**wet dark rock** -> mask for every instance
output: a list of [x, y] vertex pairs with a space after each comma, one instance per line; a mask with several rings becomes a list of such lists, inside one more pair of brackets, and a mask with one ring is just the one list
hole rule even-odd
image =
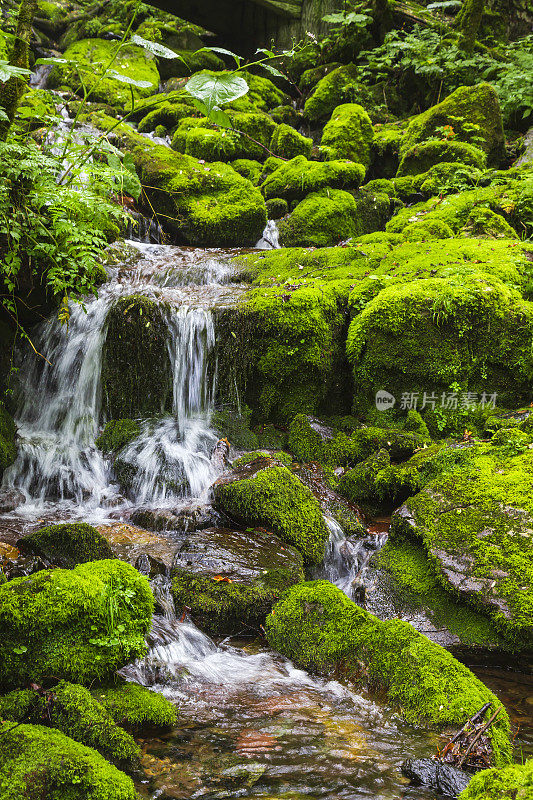
[[134, 566], [140, 573], [151, 579], [158, 575], [164, 575], [168, 573], [168, 568], [163, 561], [145, 553], [141, 553], [135, 561]]
[[275, 569], [287, 571], [296, 577], [300, 574], [302, 563], [301, 555], [293, 548], [285, 544], [275, 535], [263, 530], [238, 531], [225, 528], [208, 528], [188, 535], [176, 552], [172, 566], [172, 571], [178, 568], [200, 575], [212, 576], [221, 575], [235, 581], [248, 582], [261, 578], [267, 571]]
[[23, 493], [17, 489], [13, 488], [0, 489], [0, 513], [8, 513], [26, 502], [26, 499]]
[[3, 571], [7, 580], [11, 580], [15, 578], [25, 577], [39, 571], [50, 567], [50, 562], [36, 555], [30, 555], [28, 556], [22, 555], [12, 561], [4, 562]]
[[283, 591], [303, 579], [303, 560], [301, 554], [270, 532], [260, 529], [242, 531], [225, 528], [210, 528], [195, 532], [186, 537], [175, 556], [171, 572], [173, 577], [172, 588], [176, 611], [189, 610], [194, 621], [205, 631], [211, 634], [236, 634], [258, 629]]
[[197, 505], [175, 511], [168, 509], [161, 509], [141, 508], [135, 511], [131, 517], [132, 523], [147, 530], [158, 531], [180, 531], [185, 532], [206, 527], [216, 522], [217, 514], [211, 506], [203, 505]]
[[125, 523], [117, 522], [115, 523], [97, 526], [100, 533], [108, 540], [113, 552], [118, 558], [136, 566], [138, 562], [143, 565], [143, 574], [149, 574], [144, 571], [149, 566], [151, 576], [155, 574], [168, 573], [180, 540], [179, 536], [175, 537], [169, 534], [165, 536], [158, 535], [158, 533]]
[[416, 785], [425, 785], [449, 798], [457, 798], [466, 787], [471, 779], [471, 775], [453, 766], [428, 758], [407, 760], [401, 765], [402, 773]]

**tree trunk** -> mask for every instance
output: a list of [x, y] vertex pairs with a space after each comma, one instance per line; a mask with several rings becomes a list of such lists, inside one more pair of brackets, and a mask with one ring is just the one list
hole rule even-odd
[[[37, 0], [22, 0], [19, 11], [16, 36], [10, 59], [11, 65], [23, 68], [28, 68], [28, 62], [29, 44], [31, 35], [32, 23], [37, 7]], [[0, 122], [0, 140], [5, 140], [10, 126], [13, 121], [19, 101], [27, 82], [22, 78], [13, 77], [0, 86], [0, 105], [8, 115], [8, 121]]]
[[463, 0], [463, 4], [461, 9], [456, 18], [456, 25], [462, 35], [462, 48], [468, 52], [472, 52], [474, 48], [478, 31], [480, 26], [484, 10], [485, 0]]

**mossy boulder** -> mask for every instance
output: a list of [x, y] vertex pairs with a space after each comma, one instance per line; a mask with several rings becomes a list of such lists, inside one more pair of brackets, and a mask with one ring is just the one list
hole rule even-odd
[[278, 227], [280, 244], [284, 247], [310, 246], [317, 247], [327, 247], [356, 236], [358, 232], [357, 219], [357, 205], [352, 195], [346, 191], [328, 188], [310, 194], [298, 204], [290, 216], [280, 221]]
[[[244, 246], [254, 244], [260, 237], [267, 220], [264, 201], [259, 191], [228, 165], [221, 162], [205, 164], [190, 156], [180, 154], [139, 135], [126, 125], [120, 125], [117, 132], [123, 147], [131, 151], [138, 172], [150, 202], [150, 213], [162, 214], [165, 225], [188, 243], [203, 246]], [[101, 124], [106, 122], [101, 116], [94, 121]]]
[[267, 200], [274, 197], [290, 200], [300, 200], [312, 192], [327, 188], [336, 189], [357, 188], [364, 179], [365, 170], [363, 166], [349, 161], [335, 160], [327, 162], [310, 162], [303, 156], [298, 156], [284, 163], [270, 175], [266, 179], [261, 186], [261, 190]]
[[464, 465], [448, 471], [428, 484], [395, 513], [391, 529], [392, 541], [413, 540], [424, 547], [439, 583], [458, 598], [488, 616], [512, 644], [521, 649], [530, 647], [533, 642], [533, 584], [531, 531], [533, 527], [530, 483], [533, 472], [533, 454], [526, 444], [515, 445], [504, 440], [493, 445], [478, 445]]
[[325, 580], [299, 584], [287, 592], [267, 619], [265, 627], [269, 644], [304, 668], [329, 673], [337, 667], [345, 675], [385, 689], [391, 703], [399, 708], [403, 718], [410, 722], [459, 726], [486, 703], [502, 709], [491, 729], [491, 738], [495, 764], [504, 765], [510, 760], [511, 746], [509, 739], [510, 723], [505, 709], [495, 695], [462, 664], [440, 646], [433, 643], [408, 624], [397, 619], [382, 621], [357, 606], [337, 587]]
[[31, 681], [40, 683], [52, 677], [83, 683], [106, 677], [129, 661], [141, 656], [146, 652], [144, 637], [150, 626], [153, 607], [153, 597], [147, 580], [128, 564], [115, 559], [85, 563], [70, 570], [57, 569], [43, 570], [27, 577], [14, 579], [0, 586], [0, 623], [4, 636], [0, 664], [0, 685], [8, 688]]
[[92, 689], [93, 697], [104, 707], [116, 724], [136, 734], [140, 733], [146, 730], [160, 729], [164, 730], [175, 726], [177, 721], [177, 711], [175, 706], [161, 694], [135, 683], [127, 683]]
[[269, 220], [270, 219], [278, 220], [284, 216], [288, 213], [288, 204], [287, 200], [280, 198], [272, 198], [266, 201], [266, 207]]
[[455, 380], [472, 391], [500, 393], [502, 403], [528, 396], [528, 386], [532, 372], [531, 351], [533, 311], [529, 303], [522, 300], [518, 292], [493, 276], [473, 273], [463, 277], [450, 275], [447, 279], [429, 278], [387, 286], [353, 319], [348, 332], [347, 351], [353, 370], [358, 402], [372, 402], [376, 390], [384, 388], [400, 400], [404, 392], [446, 392]]
[[367, 514], [374, 515], [379, 508], [374, 485], [377, 474], [390, 464], [390, 456], [387, 450], [383, 449], [373, 454], [343, 475], [339, 480], [338, 491], [349, 500], [355, 503]]
[[370, 118], [363, 107], [354, 103], [346, 103], [335, 108], [329, 121], [324, 128], [321, 143], [321, 150], [327, 153], [328, 159], [349, 159], [368, 167], [370, 162], [370, 155], [374, 132]]
[[533, 758], [521, 763], [512, 764], [500, 769], [494, 768], [481, 771], [474, 775], [467, 787], [459, 796], [459, 800], [528, 800], [533, 794]]
[[173, 130], [184, 118], [190, 118], [195, 108], [182, 102], [164, 101], [160, 94], [160, 103], [154, 108], [146, 113], [138, 123], [138, 128], [139, 132], [148, 132], [155, 131], [158, 125], [162, 125], [168, 130]]
[[138, 436], [141, 430], [139, 423], [131, 419], [115, 419], [107, 422], [102, 432], [97, 438], [95, 442], [98, 449], [105, 453], [115, 453]]
[[307, 159], [310, 156], [313, 145], [313, 140], [308, 137], [304, 137], [291, 126], [286, 124], [279, 124], [273, 133], [270, 145], [270, 150], [280, 157], [287, 159], [292, 159], [300, 155], [305, 156]]
[[324, 121], [328, 119], [336, 107], [344, 103], [350, 103], [359, 102], [365, 91], [357, 78], [358, 68], [353, 64], [349, 64], [338, 67], [321, 78], [316, 85], [313, 92], [306, 102], [304, 108], [304, 116], [312, 122]]
[[[48, 84], [51, 89], [66, 85], [73, 91], [81, 90], [80, 72], [84, 84], [91, 92], [91, 100], [105, 103], [123, 109], [131, 107], [132, 93], [135, 100], [151, 95], [158, 90], [160, 78], [155, 59], [149, 55], [140, 47], [129, 44], [121, 48], [115, 58], [117, 47], [116, 42], [97, 38], [77, 41], [68, 48], [63, 56], [69, 63], [56, 65], [50, 74]], [[130, 85], [108, 76], [100, 80], [104, 70], [114, 57], [113, 68], [117, 73], [123, 74], [147, 85], [142, 87]]]
[[53, 687], [48, 698], [37, 692], [30, 689], [14, 691], [0, 698], [0, 718], [16, 721], [39, 723], [46, 719], [47, 724], [87, 746], [95, 749], [109, 761], [131, 767], [139, 760], [140, 750], [131, 735], [117, 725], [106, 709], [93, 697], [88, 689], [80, 685], [62, 681]]
[[170, 363], [167, 346], [169, 334], [163, 308], [153, 300], [143, 295], [135, 294], [119, 298], [109, 311], [106, 319], [107, 329], [103, 353], [102, 376], [102, 388], [105, 408], [109, 416], [117, 420], [145, 415], [158, 414], [165, 410], [171, 401], [172, 383]]
[[16, 436], [16, 427], [13, 418], [6, 409], [3, 403], [0, 402], [0, 476], [5, 469], [13, 463], [17, 455]]
[[374, 126], [374, 132], [371, 149], [371, 167], [370, 169], [372, 177], [389, 179], [395, 176], [399, 165], [399, 155], [404, 134], [405, 123], [390, 123]]
[[318, 564], [323, 559], [329, 534], [318, 502], [307, 487], [285, 466], [267, 457], [260, 457], [219, 478], [213, 487], [216, 506], [237, 521], [250, 525], [262, 525], [299, 550], [308, 564]]
[[[488, 83], [483, 83], [473, 86], [461, 86], [441, 102], [414, 118], [407, 127], [401, 146], [402, 155], [415, 146], [436, 135], [437, 128], [451, 126], [459, 139], [472, 143], [476, 142], [486, 154], [489, 165], [497, 165], [503, 160], [505, 152], [505, 143], [501, 112], [498, 97], [493, 87]], [[478, 128], [472, 129], [472, 124]]]
[[461, 141], [436, 140], [416, 144], [403, 154], [397, 172], [397, 178], [409, 175], [416, 175], [428, 172], [430, 168], [442, 162], [449, 163], [456, 162], [480, 170], [485, 166], [486, 154], [477, 146]]
[[95, 528], [85, 523], [72, 523], [46, 526], [18, 540], [17, 546], [22, 552], [35, 554], [45, 559], [54, 565], [64, 568], [72, 568], [78, 564], [105, 559], [113, 558], [112, 550], [104, 536]]
[[0, 726], [2, 745], [0, 752], [0, 797], [4, 800], [19, 800], [23, 797], [45, 797], [49, 800], [136, 800], [137, 795], [131, 779], [109, 763], [91, 747], [86, 747], [58, 731], [38, 725], [19, 725], [15, 728], [8, 722]]
[[285, 94], [268, 78], [244, 70], [239, 73], [247, 82], [249, 89], [247, 94], [229, 105], [236, 110], [242, 110], [246, 111], [256, 109], [267, 112], [276, 107], [281, 105], [285, 102], [286, 98]]
[[461, 230], [461, 235], [477, 238], [504, 239], [518, 239], [518, 235], [501, 214], [496, 213], [489, 208], [477, 206], [473, 208]]
[[263, 171], [263, 165], [257, 160], [245, 158], [241, 158], [233, 161], [231, 163], [232, 168], [240, 175], [248, 180], [255, 186], [260, 182]]
[[426, 437], [418, 433], [396, 429], [371, 426], [362, 427], [349, 433], [324, 425], [321, 421], [300, 413], [294, 418], [289, 427], [289, 448], [298, 460], [305, 462], [316, 461], [328, 467], [357, 465], [378, 451], [385, 450], [395, 461], [407, 459], [419, 448], [428, 442]]
[[303, 560], [301, 554], [273, 534], [258, 530], [239, 531], [222, 528], [209, 528], [189, 535], [176, 554], [172, 568], [172, 591], [176, 608], [189, 608], [193, 618], [202, 629], [212, 635], [235, 634], [247, 629], [257, 630], [284, 590], [303, 580]]
[[241, 158], [264, 160], [268, 154], [269, 144], [276, 127], [271, 118], [266, 113], [234, 112], [229, 111], [232, 128], [216, 128], [206, 117], [200, 118], [188, 117], [181, 120], [177, 127], [172, 140], [172, 148], [178, 152], [208, 161], [230, 161]]

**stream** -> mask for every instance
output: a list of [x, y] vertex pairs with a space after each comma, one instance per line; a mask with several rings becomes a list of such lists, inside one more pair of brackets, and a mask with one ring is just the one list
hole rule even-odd
[[[121, 265], [108, 268], [109, 280], [84, 306], [73, 304], [68, 329], [53, 318], [44, 322], [33, 341], [48, 361], [26, 356], [20, 366], [16, 418], [19, 434], [19, 456], [4, 475], [4, 486], [19, 489], [25, 501], [12, 512], [0, 516], [0, 540], [10, 543], [46, 522], [78, 520], [100, 525], [127, 522], [138, 507], [179, 511], [194, 503], [209, 506], [209, 487], [218, 474], [210, 456], [218, 437], [210, 425], [216, 378], [207, 365], [216, 340], [212, 309], [235, 303], [246, 288], [236, 280], [229, 259], [236, 251], [204, 250], [131, 241]], [[149, 637], [149, 654], [141, 661], [121, 669], [123, 677], [158, 690], [178, 705], [179, 727], [167, 735], [140, 740], [147, 778], [137, 786], [145, 798], [241, 797], [248, 798], [345, 798], [349, 800], [434, 800], [432, 791], [408, 786], [399, 768], [405, 758], [431, 756], [444, 741], [443, 735], [404, 723], [381, 699], [334, 680], [326, 681], [310, 675], [256, 641], [213, 642], [189, 620], [178, 621], [170, 594], [168, 577], [159, 575], [152, 582], [158, 608]], [[136, 476], [126, 497], [118, 488], [110, 461], [93, 444], [103, 426], [101, 372], [107, 313], [117, 298], [142, 293], [162, 304], [169, 332], [168, 345], [173, 378], [172, 414], [144, 422], [139, 436], [129, 444], [122, 456], [136, 465]], [[327, 578], [352, 597], [355, 584], [369, 585], [369, 556], [386, 541], [386, 525], [371, 527], [367, 537], [356, 542], [347, 540], [338, 524], [327, 518], [331, 534], [326, 560], [317, 577]], [[512, 716], [522, 724], [519, 739], [526, 753], [533, 750], [533, 692], [519, 675], [487, 671], [479, 676], [507, 701]], [[276, 247], [276, 228], [269, 225], [259, 246]], [[174, 542], [177, 535], [169, 531], [157, 535]]]

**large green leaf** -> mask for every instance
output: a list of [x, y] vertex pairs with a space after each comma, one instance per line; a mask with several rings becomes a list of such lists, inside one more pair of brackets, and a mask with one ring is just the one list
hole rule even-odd
[[144, 38], [136, 34], [131, 37], [130, 42], [141, 47], [146, 51], [157, 57], [168, 59], [178, 59], [185, 61], [179, 54], [159, 43], [144, 39]]
[[0, 83], [6, 82], [8, 80], [12, 77], [22, 77], [31, 74], [31, 71], [27, 69], [11, 65], [7, 60], [0, 60]]
[[185, 87], [190, 95], [204, 103], [209, 113], [218, 109], [223, 105], [233, 101], [246, 94], [249, 89], [247, 82], [243, 77], [234, 72], [226, 72], [212, 73], [204, 71], [193, 75], [188, 81]]
[[137, 87], [142, 88], [149, 88], [153, 86], [152, 82], [139, 80], [136, 80], [129, 76], [118, 72], [114, 70], [108, 70], [105, 77], [111, 78], [120, 82]]

